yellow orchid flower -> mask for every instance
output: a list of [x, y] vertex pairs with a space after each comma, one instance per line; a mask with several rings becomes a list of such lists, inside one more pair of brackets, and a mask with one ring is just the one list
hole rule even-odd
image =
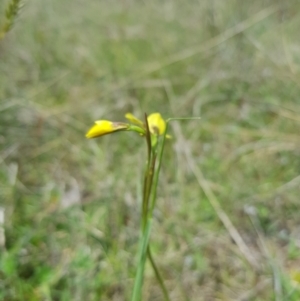
[[[148, 123], [149, 127], [150, 133], [154, 135], [162, 135], [165, 133], [166, 127], [166, 123], [164, 119], [162, 117], [160, 113], [151, 113], [147, 118]], [[132, 114], [131, 113], [127, 113], [125, 116], [129, 121], [135, 124], [145, 128], [144, 122], [143, 122]]]
[[[100, 137], [104, 135], [119, 131], [133, 131], [137, 132], [141, 135], [146, 135], [146, 127], [143, 121], [137, 118], [131, 113], [128, 113], [124, 116], [132, 123], [114, 122], [106, 120], [99, 120], [95, 121], [95, 125], [86, 133], [86, 138], [95, 138]], [[164, 135], [166, 128], [166, 122], [162, 117], [160, 113], [151, 113], [147, 118], [148, 123], [150, 132], [152, 136]], [[168, 139], [171, 136], [166, 135]], [[153, 141], [155, 145], [156, 142]]]
[[149, 115], [147, 119], [149, 125], [149, 129], [152, 134], [157, 135], [162, 135], [165, 133], [166, 127], [166, 123], [164, 119], [162, 117], [160, 113], [153, 113]]
[[127, 130], [128, 129], [130, 125], [125, 123], [117, 122], [113, 122], [106, 120], [97, 120], [99, 121], [95, 121], [95, 125], [86, 133], [86, 137], [89, 138], [94, 138], [98, 137], [118, 131], [125, 130]]

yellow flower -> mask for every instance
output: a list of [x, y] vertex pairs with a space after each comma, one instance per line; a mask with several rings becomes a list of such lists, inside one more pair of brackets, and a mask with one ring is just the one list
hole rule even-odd
[[106, 120], [97, 120], [99, 121], [95, 121], [95, 125], [86, 133], [86, 137], [89, 138], [94, 138], [98, 137], [118, 131], [125, 130], [127, 130], [128, 129], [130, 125], [125, 123], [117, 122], [113, 122]]
[[[147, 118], [148, 123], [149, 127], [150, 133], [154, 135], [163, 135], [166, 129], [166, 123], [164, 119], [162, 117], [160, 113], [151, 113]], [[125, 116], [128, 120], [135, 124], [145, 128], [145, 126], [143, 122], [137, 118], [132, 114], [131, 113], [127, 113]]]
[[164, 119], [162, 117], [160, 113], [153, 113], [149, 115], [147, 119], [149, 125], [149, 129], [152, 134], [157, 135], [162, 135], [165, 133], [166, 127], [166, 123]]
[[[114, 122], [106, 120], [101, 120], [95, 121], [95, 125], [86, 133], [86, 138], [93, 138], [100, 137], [104, 135], [119, 131], [134, 131], [142, 135], [146, 135], [146, 127], [143, 121], [140, 120], [130, 113], [128, 113], [124, 116], [132, 123]], [[162, 117], [160, 113], [151, 113], [147, 118], [148, 123], [150, 132], [153, 137], [153, 143], [155, 144], [157, 140], [156, 136], [164, 134], [166, 129], [166, 123]], [[168, 134], [166, 138], [171, 138]], [[154, 140], [154, 136], [156, 137]]]

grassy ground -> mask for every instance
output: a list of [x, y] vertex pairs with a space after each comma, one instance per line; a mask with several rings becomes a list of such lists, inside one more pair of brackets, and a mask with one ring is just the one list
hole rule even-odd
[[[117, 134], [90, 141], [83, 136], [96, 118], [123, 121], [126, 111], [139, 115], [159, 111], [166, 117], [179, 116], [201, 116], [201, 121], [174, 122], [170, 130], [173, 140], [168, 142], [158, 194], [158, 205], [152, 238], [154, 254], [173, 300], [282, 300], [299, 301], [300, 293], [292, 278], [300, 272], [299, 202], [300, 188], [300, 84], [299, 80], [300, 64], [300, 6], [298, 1], [179, 0], [153, 1], [100, 1], [28, 0], [14, 28], [0, 43], [0, 185], [1, 213], [6, 219], [0, 223], [0, 300], [10, 301], [33, 300], [61, 301], [129, 300], [135, 271], [140, 207], [139, 201], [146, 143], [132, 133]], [[148, 266], [144, 290], [144, 300], [163, 300], [152, 271]], [[0, 5], [2, 17], [5, 0]]]

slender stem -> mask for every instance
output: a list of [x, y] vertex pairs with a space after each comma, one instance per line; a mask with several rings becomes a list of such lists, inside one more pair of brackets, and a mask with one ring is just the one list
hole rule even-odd
[[143, 203], [142, 222], [142, 229], [145, 229], [146, 221], [147, 221], [147, 217], [149, 213], [149, 200], [151, 193], [152, 186], [154, 174], [155, 170], [156, 156], [154, 153], [151, 157], [151, 161], [150, 164], [147, 164], [147, 168], [145, 172], [144, 187]]
[[[152, 183], [151, 190], [151, 202], [148, 215], [152, 218], [153, 214], [153, 212], [156, 202], [156, 195], [157, 189], [160, 170], [162, 161], [162, 157], [165, 143], [166, 135], [168, 127], [168, 121], [166, 124], [166, 129], [161, 141], [158, 154], [158, 165], [156, 169], [154, 169], [154, 175], [151, 185]], [[162, 290], [164, 297], [166, 301], [170, 301], [170, 297], [169, 296], [162, 277], [161, 276], [155, 263], [152, 255], [150, 249], [149, 245], [148, 247], [147, 254], [156, 277]], [[155, 157], [156, 155], [156, 147], [153, 152], [155, 152]]]
[[146, 113], [145, 114], [145, 120], [146, 132], [146, 136], [148, 151], [148, 162], [150, 162], [151, 154], [152, 154], [151, 141], [151, 135], [148, 122], [148, 117]]
[[178, 121], [183, 120], [199, 120], [202, 118], [200, 117], [177, 117], [173, 118], [169, 118], [165, 121], [168, 123], [169, 121], [173, 121], [180, 120]]
[[158, 281], [163, 293], [164, 297], [166, 301], [170, 301], [170, 299], [166, 288], [164, 284], [163, 278], [161, 276], [153, 258], [150, 248], [149, 244], [148, 247], [147, 252], [148, 258], [155, 273], [155, 275]]
[[156, 198], [158, 182], [160, 170], [162, 162], [162, 157], [165, 143], [167, 130], [168, 130], [168, 121], [167, 119], [166, 126], [165, 133], [164, 133], [159, 151], [158, 158], [158, 163], [157, 167], [155, 171], [153, 182], [153, 190], [152, 194], [151, 199], [150, 215], [152, 216], [153, 212], [156, 202]]
[[138, 266], [136, 274], [135, 279], [132, 297], [131, 296], [131, 301], [140, 301], [141, 299], [141, 291], [143, 283], [144, 273], [145, 264], [147, 256], [147, 249], [149, 244], [150, 234], [151, 230], [152, 218], [148, 218], [147, 221], [145, 228], [143, 232], [141, 232], [141, 237], [139, 246], [138, 257]]
[[145, 229], [146, 222], [148, 214], [149, 208], [149, 200], [151, 192], [153, 179], [154, 171], [155, 171], [156, 155], [155, 151], [152, 150], [151, 143], [151, 137], [147, 116], [146, 112], [145, 115], [146, 137], [147, 144], [148, 156], [145, 173], [144, 180], [143, 200], [142, 213], [142, 229]]
[[147, 190], [145, 202], [146, 204], [147, 215], [149, 215], [149, 201], [152, 189], [153, 180], [155, 173], [156, 155], [157, 154], [153, 154], [152, 156], [152, 160], [150, 165], [149, 174], [149, 178]]
[[[131, 301], [141, 301], [141, 293], [143, 282], [146, 258], [148, 257], [156, 277], [163, 292], [166, 301], [170, 301], [170, 299], [162, 278], [155, 263], [150, 250], [149, 243], [153, 213], [156, 201], [156, 196], [159, 174], [161, 166], [163, 152], [168, 125], [168, 121], [166, 124], [166, 130], [160, 144], [158, 156], [158, 165], [156, 169], [157, 149], [157, 145], [153, 146], [151, 144], [151, 136], [146, 113], [145, 115], [146, 137], [148, 149], [148, 157], [145, 174], [144, 181], [143, 200], [141, 230], [141, 235], [139, 249], [139, 260]], [[151, 197], [150, 206], [149, 205], [149, 200]]]
[[153, 179], [155, 168], [156, 156], [155, 152], [152, 152], [151, 141], [151, 136], [147, 119], [147, 115], [145, 113], [145, 121], [146, 131], [145, 135], [146, 137], [148, 154], [145, 173], [143, 195], [142, 214], [140, 239], [138, 255], [138, 264], [131, 301], [141, 301], [141, 292], [143, 283], [144, 275], [145, 264], [147, 257], [147, 248], [148, 250], [150, 236], [152, 219], [152, 215], [149, 215], [149, 199], [151, 194]]
[[147, 195], [147, 188], [149, 181], [149, 175], [150, 161], [148, 161], [147, 164], [144, 177], [143, 194], [142, 212], [142, 219], [141, 223], [142, 229], [144, 229], [146, 220], [147, 212], [147, 201], [146, 203]]

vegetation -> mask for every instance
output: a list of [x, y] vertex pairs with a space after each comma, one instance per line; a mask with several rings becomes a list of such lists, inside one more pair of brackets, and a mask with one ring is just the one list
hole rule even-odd
[[1, 28], [0, 26], [0, 40], [4, 38], [5, 36], [9, 31], [12, 27], [17, 16], [21, 8], [22, 4], [21, 0], [10, 0], [12, 1], [8, 2], [5, 12], [5, 20], [2, 26]]
[[[201, 121], [171, 122], [169, 132], [174, 139], [166, 141], [152, 228], [151, 247], [157, 265], [172, 300], [283, 300], [298, 301], [300, 297], [299, 281], [300, 275], [299, 204], [300, 182], [300, 99], [299, 73], [300, 55], [299, 28], [300, 24], [299, 1], [240, 1], [236, 0], [218, 1], [205, 0], [129, 1], [32, 0], [27, 2], [0, 44], [0, 301], [40, 300], [62, 301], [130, 300], [136, 268], [140, 218], [142, 187], [146, 150], [139, 136], [129, 132], [108, 135], [98, 140], [87, 140], [84, 135], [95, 119], [121, 120], [127, 111], [143, 117], [145, 113], [160, 112], [165, 119], [175, 116], [201, 116]], [[150, 265], [146, 265], [142, 300], [165, 300]], [[0, 1], [0, 26], [6, 23], [5, 11], [11, 1]]]

